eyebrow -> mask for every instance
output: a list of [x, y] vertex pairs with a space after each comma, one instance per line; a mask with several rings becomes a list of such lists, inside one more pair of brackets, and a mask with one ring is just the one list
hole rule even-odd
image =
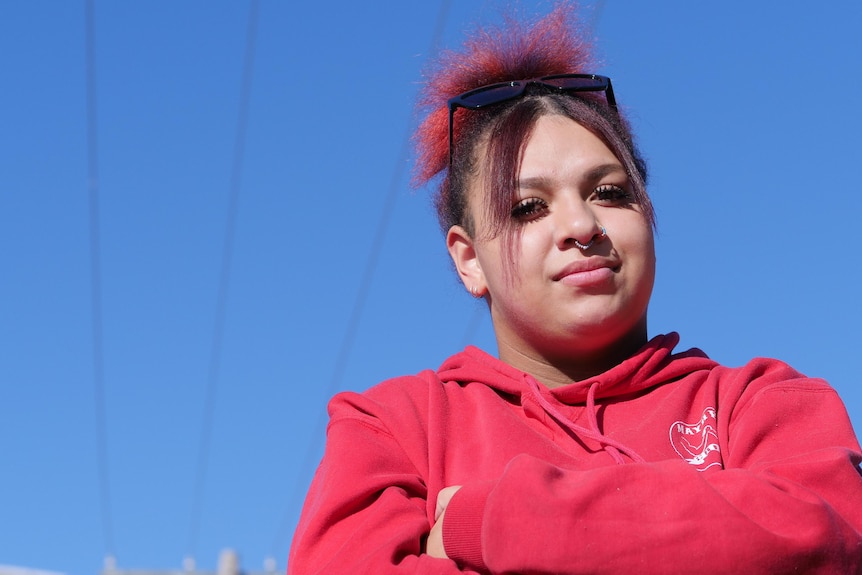
[[[628, 174], [622, 165], [618, 163], [607, 163], [593, 167], [584, 174], [583, 180], [587, 182], [592, 183], [612, 174], [621, 174], [628, 177]], [[518, 183], [519, 189], [547, 189], [553, 187], [554, 183], [554, 179], [543, 176], [537, 176], [519, 179]]]
[[618, 173], [624, 175], [628, 175], [624, 167], [619, 163], [607, 163], [594, 167], [585, 174], [585, 180], [592, 182], [599, 180], [609, 175]]

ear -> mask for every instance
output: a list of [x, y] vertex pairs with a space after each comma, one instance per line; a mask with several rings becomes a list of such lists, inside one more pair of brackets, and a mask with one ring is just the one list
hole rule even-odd
[[484, 296], [488, 288], [478, 258], [473, 240], [463, 227], [456, 225], [450, 228], [446, 235], [447, 248], [461, 280], [468, 291], [476, 297]]

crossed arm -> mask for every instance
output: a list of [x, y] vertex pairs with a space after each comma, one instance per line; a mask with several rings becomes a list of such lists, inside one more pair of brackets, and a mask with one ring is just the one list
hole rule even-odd
[[[762, 403], [767, 413], [757, 414], [757, 425], [741, 423], [735, 446], [739, 456], [726, 470], [700, 474], [682, 460], [608, 466], [591, 469], [563, 468], [526, 453], [512, 458], [497, 477], [447, 486], [403, 447], [403, 441], [368, 413], [334, 420], [330, 426], [327, 453], [315, 479], [291, 552], [290, 575], [317, 573], [442, 573], [617, 573], [734, 572], [744, 566], [747, 573], [862, 573], [862, 478], [859, 473], [860, 455], [849, 422], [822, 419], [839, 399], [822, 394], [798, 402], [790, 412], [778, 395]], [[770, 434], [785, 433], [776, 422], [791, 417], [802, 418], [807, 434], [794, 434], [791, 453], [772, 452]]]

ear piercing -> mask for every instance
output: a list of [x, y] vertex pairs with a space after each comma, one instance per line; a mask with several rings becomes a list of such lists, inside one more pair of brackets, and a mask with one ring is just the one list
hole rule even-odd
[[576, 239], [573, 240], [576, 247], [583, 251], [585, 251], [594, 245], [597, 239], [601, 240], [608, 236], [607, 235], [606, 230], [604, 226], [600, 226], [600, 233], [593, 236], [589, 242], [585, 244], [583, 244]]

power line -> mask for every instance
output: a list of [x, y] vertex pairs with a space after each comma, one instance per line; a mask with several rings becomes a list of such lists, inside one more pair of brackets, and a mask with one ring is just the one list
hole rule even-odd
[[[404, 136], [380, 219], [372, 244], [372, 247], [361, 278], [356, 297], [335, 362], [332, 376], [326, 389], [326, 397], [330, 397], [339, 389], [355, 339], [374, 275], [397, 198], [410, 149], [410, 139], [408, 134]], [[328, 417], [325, 410], [320, 413], [300, 467], [289, 504], [302, 500], [309, 472], [315, 466]], [[432, 35], [431, 52], [435, 51], [441, 40], [448, 16], [451, 0], [441, 0], [435, 27]], [[271, 555], [275, 556], [288, 534], [292, 518], [287, 510], [273, 540]]]
[[203, 494], [206, 481], [220, 368], [227, 300], [230, 281], [233, 250], [244, 156], [256, 42], [259, 7], [259, 0], [250, 0], [245, 52], [242, 75], [238, 116], [230, 183], [229, 200], [216, 304], [215, 318], [200, 441], [193, 494], [187, 549], [187, 556], [194, 558], [201, 522]]
[[481, 304], [485, 302], [475, 302], [474, 308], [467, 324], [462, 342], [461, 348], [465, 347], [473, 342], [477, 332], [487, 312], [487, 307]]
[[100, 242], [100, 215], [98, 165], [95, 37], [95, 11], [94, 0], [85, 0], [85, 66], [86, 88], [89, 225], [89, 253], [90, 257], [92, 336], [95, 412], [97, 467], [103, 537], [107, 555], [114, 555], [114, 546], [111, 499], [108, 467], [108, 458], [103, 349]]
[[[405, 137], [402, 141], [402, 147], [378, 227], [372, 244], [372, 248], [357, 293], [335, 364], [332, 377], [327, 388], [326, 398], [330, 396], [339, 388], [355, 338], [373, 277], [397, 197], [398, 188], [409, 151], [409, 138]], [[320, 432], [314, 434], [304, 457], [291, 502], [301, 500], [307, 481], [306, 477], [315, 464], [324, 434]], [[450, 6], [452, 0], [442, 0], [432, 40], [432, 53], [437, 48], [444, 30]], [[477, 306], [466, 327], [465, 341], [472, 339], [482, 319], [481, 306]], [[273, 544], [272, 555], [280, 547], [287, 534], [290, 522], [285, 514]], [[605, 0], [598, 0], [589, 28], [594, 29], [601, 15]], [[319, 416], [315, 429], [323, 430], [328, 419], [325, 410]]]
[[590, 20], [588, 29], [590, 30], [590, 34], [594, 35], [600, 19], [603, 13], [606, 4], [606, 0], [597, 0], [594, 5], [592, 9], [592, 14]]

